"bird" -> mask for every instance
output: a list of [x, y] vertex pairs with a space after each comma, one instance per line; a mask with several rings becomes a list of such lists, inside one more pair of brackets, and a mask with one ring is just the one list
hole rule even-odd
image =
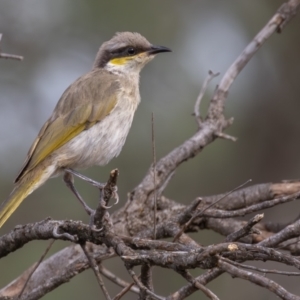
[[68, 87], [62, 95], [50, 117], [41, 128], [29, 151], [26, 159], [16, 179], [14, 188], [8, 197], [0, 206], [0, 229], [25, 198], [49, 179], [49, 178], [64, 174], [64, 180], [74, 193], [74, 187], [71, 174], [86, 178], [75, 171], [77, 169], [85, 169], [96, 165], [101, 166], [106, 165], [110, 160], [119, 155], [129, 132], [135, 112], [140, 102], [139, 82], [140, 72], [146, 64], [152, 60], [157, 53], [172, 52], [169, 48], [162, 46], [156, 46], [150, 43], [147, 39], [137, 32], [117, 32], [112, 38], [101, 45], [97, 54], [91, 71], [80, 77]]

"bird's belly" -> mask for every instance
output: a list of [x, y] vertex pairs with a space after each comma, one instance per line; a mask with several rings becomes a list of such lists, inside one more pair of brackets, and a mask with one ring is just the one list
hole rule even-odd
[[135, 109], [131, 107], [124, 109], [124, 107], [117, 106], [112, 112], [101, 121], [97, 123], [87, 130], [82, 132], [56, 151], [58, 167], [81, 168], [86, 168], [95, 165], [105, 165], [114, 157], [118, 156], [124, 144], [132, 123], [132, 121]]

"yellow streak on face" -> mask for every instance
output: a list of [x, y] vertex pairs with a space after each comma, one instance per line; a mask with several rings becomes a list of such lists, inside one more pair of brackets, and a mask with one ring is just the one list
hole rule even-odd
[[133, 59], [133, 57], [122, 57], [118, 58], [114, 58], [110, 60], [110, 64], [111, 63], [115, 65], [125, 65], [128, 61]]
[[128, 61], [136, 59], [143, 59], [149, 56], [148, 55], [146, 52], [143, 52], [136, 55], [132, 56], [125, 57], [115, 58], [114, 58], [109, 61], [111, 64], [118, 65], [125, 65]]

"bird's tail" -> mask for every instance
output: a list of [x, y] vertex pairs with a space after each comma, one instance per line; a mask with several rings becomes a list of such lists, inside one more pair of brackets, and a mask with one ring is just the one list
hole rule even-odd
[[1, 204], [0, 209], [0, 229], [2, 226], [17, 208], [26, 197], [41, 185], [53, 174], [44, 171], [46, 170], [37, 166], [34, 169], [27, 173], [24, 177], [20, 179], [11, 193], [8, 198]]

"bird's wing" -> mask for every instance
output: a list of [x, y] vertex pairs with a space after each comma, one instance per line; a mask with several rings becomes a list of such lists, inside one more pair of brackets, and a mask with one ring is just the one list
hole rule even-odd
[[98, 69], [86, 74], [73, 83], [64, 93], [60, 99], [52, 115], [41, 129], [37, 137], [33, 143], [28, 153], [27, 158], [20, 172], [15, 181], [17, 182], [28, 172], [48, 156], [83, 131], [91, 127], [98, 122], [99, 122], [113, 110], [117, 102], [117, 92], [119, 88], [119, 84], [114, 75], [107, 73], [103, 70]]

